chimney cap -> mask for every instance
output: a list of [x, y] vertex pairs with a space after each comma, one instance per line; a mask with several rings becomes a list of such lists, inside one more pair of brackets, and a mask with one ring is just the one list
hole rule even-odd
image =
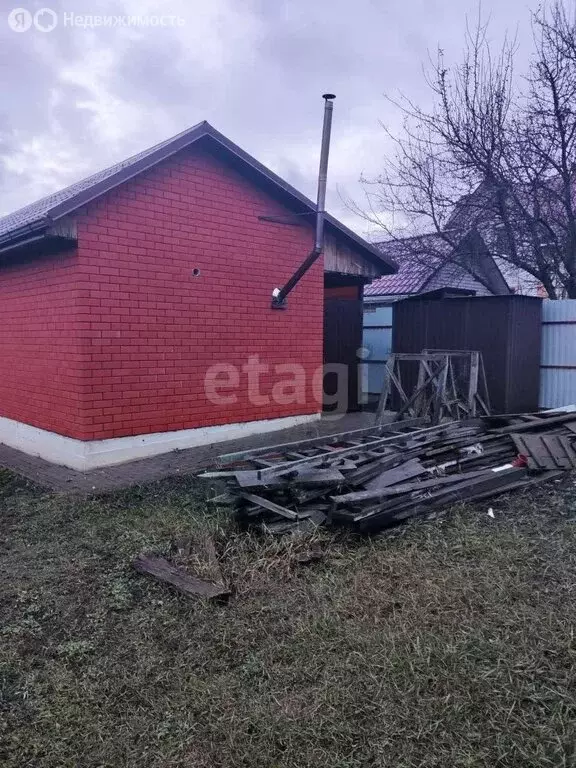
[[331, 93], [326, 93], [321, 96], [326, 100], [331, 100], [336, 98], [336, 95]]

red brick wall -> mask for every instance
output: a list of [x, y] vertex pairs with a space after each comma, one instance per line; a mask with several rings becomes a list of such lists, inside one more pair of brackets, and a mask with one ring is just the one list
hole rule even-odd
[[88, 358], [83, 350], [90, 325], [82, 297], [88, 297], [87, 287], [78, 268], [78, 258], [74, 253], [61, 257], [23, 262], [0, 267], [0, 415], [63, 434], [80, 436], [84, 428], [83, 413], [83, 400], [86, 390], [83, 366]]
[[[271, 289], [282, 284], [307, 255], [313, 240], [312, 229], [261, 222], [257, 216], [288, 213], [285, 208], [222, 161], [199, 149], [187, 150], [93, 202], [78, 214], [78, 253], [19, 269], [0, 269], [0, 351], [1, 355], [0, 414], [80, 439], [98, 439], [313, 413], [321, 409], [312, 392], [313, 373], [322, 365], [323, 267], [320, 259], [290, 296], [286, 311], [270, 309]], [[219, 390], [224, 395], [236, 395], [237, 402], [216, 406], [205, 396], [204, 379], [208, 367], [218, 362], [241, 367], [255, 354], [271, 370], [260, 377], [260, 399], [249, 396], [247, 375], [240, 370], [237, 390]], [[302, 403], [279, 403], [269, 396], [274, 385], [288, 376], [274, 367], [289, 363], [302, 364], [307, 384]]]

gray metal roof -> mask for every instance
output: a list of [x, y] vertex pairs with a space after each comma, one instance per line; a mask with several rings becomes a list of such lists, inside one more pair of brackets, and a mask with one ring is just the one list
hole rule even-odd
[[[261, 182], [281, 193], [292, 205], [302, 210], [314, 213], [317, 208], [313, 202], [220, 133], [207, 122], [204, 121], [175, 136], [53, 194], [47, 196], [0, 219], [0, 246], [6, 247], [50, 226], [56, 220], [70, 213], [120, 184], [150, 168], [188, 146], [202, 139], [209, 141], [237, 164], [241, 170], [248, 171]], [[390, 274], [396, 271], [396, 263], [329, 214], [325, 216], [327, 225], [346, 241], [354, 246], [371, 262], [377, 264], [384, 274]]]
[[438, 234], [427, 234], [423, 236], [375, 243], [381, 252], [387, 254], [393, 258], [399, 266], [397, 274], [378, 278], [364, 288], [364, 296], [393, 295], [409, 295], [417, 293], [421, 290], [429, 278], [438, 270], [442, 263], [442, 259], [434, 255], [436, 249], [447, 254], [450, 250], [443, 239]]
[[170, 139], [164, 141], [148, 149], [134, 155], [106, 169], [102, 170], [63, 189], [49, 195], [1, 218], [0, 219], [0, 238], [22, 227], [43, 219], [51, 213], [54, 208], [74, 199], [79, 195], [88, 191], [96, 185], [110, 179], [119, 173], [131, 167], [139, 161], [147, 158], [177, 139], [201, 128], [204, 123], [200, 123]]

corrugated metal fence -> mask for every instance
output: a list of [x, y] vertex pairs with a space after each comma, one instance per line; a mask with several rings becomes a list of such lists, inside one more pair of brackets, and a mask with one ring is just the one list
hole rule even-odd
[[[576, 403], [576, 300], [544, 300], [542, 311], [542, 345], [540, 391], [540, 408], [553, 408]], [[363, 391], [365, 395], [376, 395], [382, 390], [385, 362], [391, 351], [392, 343], [392, 307], [375, 307], [367, 305], [364, 311], [364, 336], [363, 345], [366, 351], [363, 363]]]
[[392, 347], [392, 322], [393, 314], [392, 307], [381, 307], [365, 305], [364, 310], [363, 333], [363, 345], [365, 352], [361, 366], [362, 372], [362, 390], [365, 395], [378, 395], [381, 391], [384, 378], [384, 372], [385, 364]]
[[548, 409], [576, 403], [576, 300], [544, 300], [542, 315], [542, 348], [540, 390], [540, 406]]

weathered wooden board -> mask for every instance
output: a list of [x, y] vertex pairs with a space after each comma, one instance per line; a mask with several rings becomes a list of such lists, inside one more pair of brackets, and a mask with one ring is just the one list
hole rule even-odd
[[576, 418], [574, 413], [570, 412], [537, 420], [533, 420], [523, 423], [519, 423], [499, 428], [493, 431], [499, 434], [517, 433], [532, 432], [542, 430], [550, 430], [551, 426], [564, 425], [570, 430], [570, 422], [576, 426]]
[[417, 481], [410, 483], [402, 483], [372, 490], [356, 492], [331, 497], [336, 505], [349, 504], [354, 504], [381, 499], [390, 496], [409, 494], [452, 484], [476, 481], [478, 477], [491, 474], [494, 471], [489, 468], [466, 473], [444, 476], [437, 476], [429, 480]]
[[364, 484], [367, 491], [379, 489], [401, 483], [424, 474], [429, 474], [429, 470], [423, 466], [418, 458], [414, 458], [396, 467], [383, 471], [375, 477]]
[[289, 484], [296, 486], [337, 485], [344, 481], [344, 475], [338, 469], [328, 468], [307, 469], [305, 466], [293, 471], [289, 471], [275, 475], [262, 477], [261, 472], [257, 470], [240, 471], [235, 473], [235, 478], [240, 488], [276, 488], [283, 487]]
[[184, 594], [191, 596], [198, 596], [211, 599], [224, 597], [230, 594], [230, 590], [224, 585], [200, 579], [192, 575], [182, 568], [174, 565], [164, 558], [149, 556], [141, 556], [134, 561], [133, 566], [139, 573], [151, 576], [164, 583], [168, 584]]
[[426, 420], [421, 418], [404, 421], [400, 424], [393, 422], [330, 435], [326, 435], [280, 444], [271, 445], [259, 448], [219, 455], [216, 460], [220, 465], [241, 461], [250, 461], [253, 457], [271, 454], [285, 454], [291, 451], [302, 452], [311, 448], [342, 444], [350, 440], [362, 437], [370, 437], [371, 439], [401, 430], [406, 431], [413, 429], [419, 429], [426, 426]]
[[295, 521], [299, 519], [299, 516], [295, 512], [273, 502], [261, 496], [244, 492], [240, 494], [243, 499], [268, 510], [275, 514]]

